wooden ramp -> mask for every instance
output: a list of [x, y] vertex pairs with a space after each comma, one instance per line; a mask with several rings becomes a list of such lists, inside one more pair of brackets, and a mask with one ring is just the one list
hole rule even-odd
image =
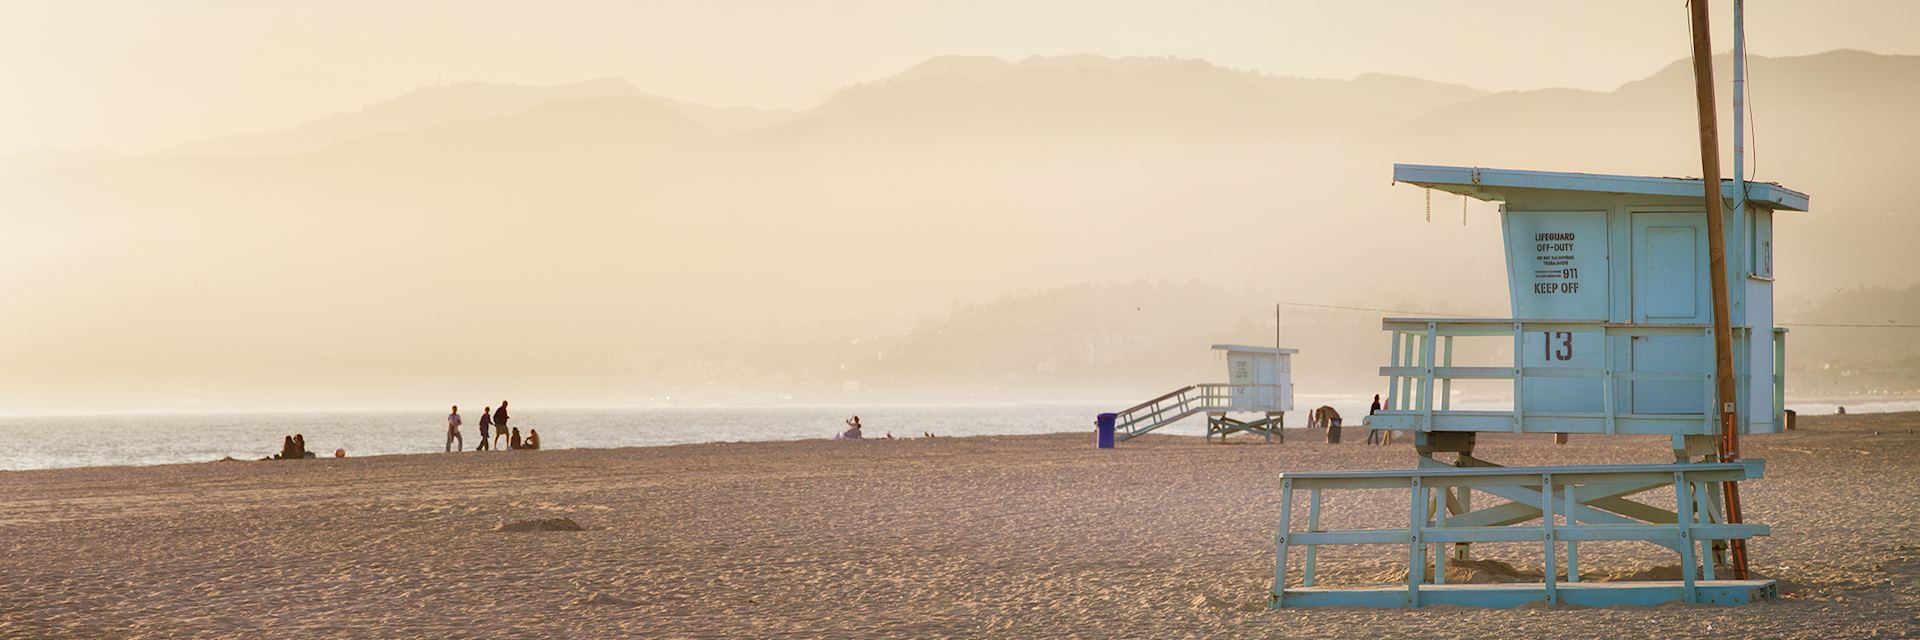
[[[1198, 414], [1209, 414], [1207, 437], [1210, 443], [1214, 435], [1222, 436], [1243, 432], [1262, 434], [1269, 442], [1281, 436], [1284, 412], [1268, 410], [1274, 405], [1271, 398], [1285, 389], [1285, 385], [1269, 384], [1210, 384], [1189, 385], [1116, 413], [1116, 441], [1124, 441]], [[1262, 412], [1265, 417], [1249, 421], [1242, 421], [1226, 417], [1227, 412]]]

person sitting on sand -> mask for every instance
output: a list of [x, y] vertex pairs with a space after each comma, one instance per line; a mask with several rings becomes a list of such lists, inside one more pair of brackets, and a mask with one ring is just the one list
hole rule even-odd
[[490, 430], [493, 425], [493, 419], [490, 413], [491, 408], [483, 408], [483, 414], [478, 423], [479, 436], [479, 440], [475, 451], [489, 450], [489, 438]]
[[523, 448], [530, 450], [538, 450], [540, 447], [537, 429], [530, 429], [527, 437], [523, 443]]
[[281, 460], [290, 459], [294, 458], [295, 447], [292, 435], [283, 436], [283, 445], [281, 451], [272, 457], [272, 459]]
[[[447, 423], [448, 429], [447, 433], [446, 450], [448, 452], [456, 451], [464, 449], [464, 443], [458, 428], [463, 424], [459, 414], [457, 405], [455, 405], [447, 417]], [[459, 449], [454, 448], [457, 440], [459, 443]]]
[[522, 437], [518, 428], [514, 426], [511, 430], [509, 441], [509, 449], [516, 450], [523, 448], [523, 442]]
[[849, 428], [845, 431], [836, 435], [834, 439], [839, 440], [863, 439], [862, 431], [862, 425], [857, 415], [852, 417], [845, 422]]
[[292, 437], [294, 459], [304, 459], [313, 456], [306, 449], [303, 434], [295, 434]]

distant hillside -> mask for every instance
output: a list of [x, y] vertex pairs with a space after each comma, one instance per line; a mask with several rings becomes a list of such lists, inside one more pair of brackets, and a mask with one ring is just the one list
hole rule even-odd
[[1484, 95], [1478, 89], [1390, 76], [1368, 75], [1352, 81], [1285, 78], [1218, 67], [1202, 60], [1171, 58], [1109, 58], [1083, 55], [1029, 58], [1016, 63], [988, 57], [938, 57], [883, 80], [849, 88], [771, 135], [891, 135], [904, 132], [966, 136], [1016, 134], [1049, 136], [1071, 134], [1254, 136], [1343, 133], [1356, 134], [1393, 126], [1417, 114]]
[[426, 87], [358, 111], [338, 114], [281, 132], [243, 135], [184, 144], [160, 151], [161, 156], [186, 157], [290, 155], [317, 151], [333, 145], [453, 124], [516, 115], [544, 104], [602, 98], [620, 98], [657, 103], [716, 132], [728, 133], [780, 123], [791, 116], [787, 112], [740, 108], [717, 108], [665, 99], [644, 92], [622, 79], [608, 78], [578, 83], [548, 86], [527, 86], [468, 82], [445, 86]]
[[[536, 394], [581, 402], [658, 397], [804, 401], [840, 397], [854, 380], [867, 398], [988, 399], [1026, 393], [1124, 395], [1189, 379], [1211, 341], [1265, 340], [1267, 304], [1276, 300], [1498, 314], [1506, 305], [1496, 207], [1389, 183], [1393, 161], [1665, 175], [1695, 174], [1691, 96], [1680, 66], [1610, 91], [1494, 92], [1386, 75], [1322, 81], [1248, 73], [1189, 59], [1068, 56], [1016, 61], [944, 57], [845, 91], [802, 113], [712, 109], [660, 99], [617, 79], [545, 88], [471, 84], [429, 88], [284, 131], [196, 143], [146, 157], [51, 163], [0, 174], [0, 276], [10, 296], [0, 313], [0, 406], [50, 403], [92, 407], [283, 398], [429, 393], [487, 386], [507, 370], [548, 381]], [[1920, 130], [1904, 112], [1920, 82], [1917, 58], [1838, 52], [1752, 61], [1760, 176], [1813, 194], [1814, 213], [1783, 215], [1778, 236], [1781, 299], [1817, 300], [1836, 288], [1908, 288], [1920, 279], [1920, 218], [1895, 188]], [[1384, 345], [1376, 313], [1328, 312], [1287, 321], [1315, 381], [1330, 391], [1372, 388]], [[1791, 339], [1791, 362], [1822, 362], [1812, 329]], [[352, 382], [316, 388], [315, 377]]]

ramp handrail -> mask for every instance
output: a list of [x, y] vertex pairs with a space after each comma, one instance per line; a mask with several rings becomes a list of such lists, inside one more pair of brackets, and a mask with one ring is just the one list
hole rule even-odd
[[1213, 411], [1254, 410], [1253, 408], [1235, 406], [1235, 391], [1270, 390], [1276, 405], [1284, 405], [1276, 400], [1290, 396], [1285, 392], [1291, 385], [1281, 384], [1245, 384], [1201, 383], [1186, 386], [1116, 413], [1116, 439], [1124, 441], [1198, 413]]
[[1163, 395], [1123, 410], [1116, 413], [1120, 415], [1125, 415], [1143, 409], [1160, 402], [1183, 394], [1196, 388], [1197, 385], [1188, 385]]

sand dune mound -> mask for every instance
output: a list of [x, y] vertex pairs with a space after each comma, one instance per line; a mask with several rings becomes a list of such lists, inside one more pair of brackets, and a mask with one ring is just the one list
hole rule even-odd
[[[1683, 578], [1679, 565], [1661, 565], [1636, 567], [1595, 576], [1587, 577], [1591, 580], [1602, 582], [1645, 581], [1677, 581]], [[1730, 576], [1731, 568], [1721, 567]]]
[[[1447, 582], [1458, 584], [1475, 584], [1529, 582], [1540, 582], [1544, 575], [1537, 569], [1522, 570], [1499, 560], [1481, 560], [1449, 561], [1447, 568]], [[1608, 571], [1582, 572], [1582, 580], [1594, 582], [1653, 581], [1677, 581], [1682, 578], [1678, 565], [1641, 566]], [[1404, 583], [1408, 577], [1405, 568], [1365, 576], [1365, 583]], [[1557, 578], [1564, 583], [1567, 579], [1563, 567]], [[1721, 567], [1721, 571], [1731, 576], [1731, 568]]]
[[629, 607], [636, 606], [639, 604], [633, 601], [603, 593], [596, 593], [588, 597], [580, 599], [580, 603], [586, 605], [599, 605]]
[[535, 519], [521, 520], [510, 523], [503, 523], [495, 527], [493, 531], [502, 532], [529, 532], [552, 531], [584, 531], [585, 528], [568, 518], [550, 518], [548, 519]]
[[[1483, 560], [1452, 560], [1447, 563], [1447, 583], [1464, 584], [1512, 583], [1517, 582], [1537, 582], [1543, 578], [1539, 571], [1523, 571], [1503, 561], [1487, 559]], [[1409, 575], [1405, 568], [1365, 576], [1362, 583], [1371, 584], [1404, 583]]]

